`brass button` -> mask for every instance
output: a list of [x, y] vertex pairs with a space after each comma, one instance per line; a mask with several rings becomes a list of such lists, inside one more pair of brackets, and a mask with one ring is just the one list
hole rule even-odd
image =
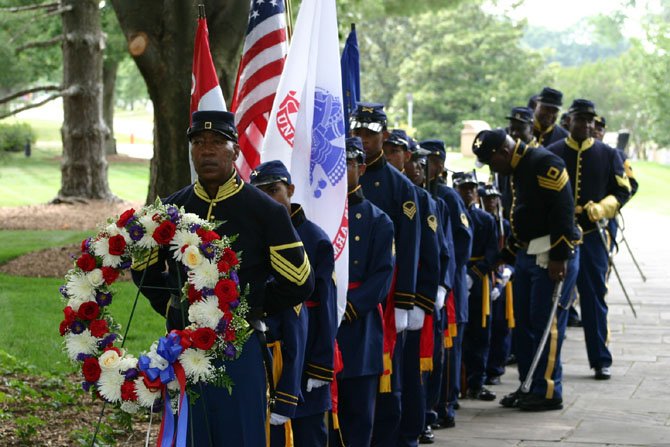
[[215, 207], [217, 204], [216, 203], [212, 203], [212, 207]]
[[353, 261], [354, 265], [358, 265], [359, 261], [357, 260], [355, 260]]
[[357, 218], [355, 219], [360, 219], [362, 218], [362, 214], [360, 213], [356, 213], [355, 217]]
[[377, 187], [381, 186], [380, 185], [380, 182], [376, 181], [375, 183], [374, 181], [374, 186]]
[[360, 236], [356, 235], [354, 239], [356, 240], [354, 241], [360, 241]]

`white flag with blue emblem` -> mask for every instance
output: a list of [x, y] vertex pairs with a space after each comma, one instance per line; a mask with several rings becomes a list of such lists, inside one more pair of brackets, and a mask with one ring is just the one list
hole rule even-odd
[[271, 113], [261, 155], [261, 161], [281, 160], [290, 171], [295, 188], [293, 201], [302, 205], [308, 218], [321, 227], [331, 239], [334, 248], [338, 298], [338, 323], [344, 313], [348, 283], [348, 219], [346, 202], [347, 186], [345, 147], [345, 131], [338, 36], [335, 0], [302, 0], [288, 54]]

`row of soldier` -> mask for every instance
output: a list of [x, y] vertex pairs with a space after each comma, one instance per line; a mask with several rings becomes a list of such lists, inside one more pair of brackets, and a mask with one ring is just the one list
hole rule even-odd
[[[263, 438], [271, 445], [410, 446], [433, 441], [432, 429], [454, 427], [460, 396], [490, 401], [497, 396], [483, 385], [497, 385], [512, 350], [518, 361], [520, 382], [525, 382], [544, 327], [550, 324], [552, 334], [533, 371], [527, 392], [519, 390], [501, 399], [501, 405], [535, 412], [562, 408], [560, 350], [571, 300], [579, 293], [590, 365], [599, 379], [609, 378], [612, 359], [606, 346], [607, 322], [606, 288], [607, 256], [599, 237], [598, 222], [612, 217], [630, 196], [630, 186], [620, 153], [591, 138], [596, 110], [590, 101], [576, 100], [569, 109], [570, 123], [567, 130], [555, 124], [563, 100], [560, 92], [546, 87], [536, 98], [536, 108], [513, 108], [507, 129], [480, 132], [472, 146], [479, 162], [490, 165], [497, 185], [480, 185], [473, 173], [453, 173], [453, 189], [447, 185], [445, 173], [446, 151], [444, 141], [434, 139], [417, 142], [400, 129], [389, 131], [382, 104], [360, 103], [352, 115], [346, 146], [349, 212], [349, 283], [345, 315], [338, 329], [333, 253], [330, 240], [291, 198], [295, 190], [288, 169], [279, 161], [264, 162], [253, 171], [249, 182], [284, 207], [311, 266], [309, 293], [297, 302], [271, 305], [267, 302], [287, 291], [277, 287], [266, 293], [261, 313], [249, 319], [261, 339], [270, 400], [266, 429], [259, 435], [258, 423], [265, 404], [242, 399], [219, 393], [203, 402], [200, 445], [218, 445], [216, 439], [241, 439], [241, 445], [256, 445]], [[232, 114], [225, 112], [196, 112], [189, 133], [199, 181], [165, 200], [195, 207], [194, 211], [209, 218], [222, 208], [212, 207], [249, 186], [226, 170], [217, 188], [205, 188], [208, 171], [215, 171], [216, 147], [198, 163], [198, 147], [215, 146], [205, 136], [221, 137], [236, 144]], [[287, 253], [278, 269], [275, 258], [273, 278], [295, 283], [300, 266], [300, 253]], [[142, 290], [157, 311], [165, 310], [165, 300], [146, 290]], [[563, 285], [557, 312], [552, 316], [552, 297], [557, 281]], [[219, 424], [216, 418], [235, 413], [237, 424]], [[240, 365], [242, 383], [253, 372]], [[295, 293], [307, 293], [305, 279]], [[298, 242], [276, 246], [299, 248]], [[236, 227], [226, 229], [241, 234], [246, 230]], [[244, 250], [242, 269], [250, 256]], [[155, 273], [165, 276], [160, 267], [153, 266]], [[168, 309], [179, 305], [168, 298]], [[217, 399], [230, 403], [206, 404]]]

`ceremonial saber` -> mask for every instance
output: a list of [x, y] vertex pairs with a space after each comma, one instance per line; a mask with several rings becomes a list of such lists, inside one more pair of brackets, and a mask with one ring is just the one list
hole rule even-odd
[[[621, 238], [625, 245], [644, 283], [647, 279], [642, 270], [635, 257], [631, 248], [628, 243], [624, 233], [624, 226], [619, 224], [615, 218], [615, 223], [619, 229], [621, 233]], [[623, 218], [620, 212], [619, 215]]]
[[552, 296], [552, 309], [537, 350], [536, 351], [530, 367], [525, 379], [521, 387], [521, 391], [527, 394], [530, 390], [534, 373], [536, 369], [550, 333], [552, 324], [557, 312], [557, 309], [563, 286], [564, 281], [562, 279], [556, 283]]
[[599, 235], [604, 247], [608, 257], [608, 262], [615, 274], [626, 299], [632, 311], [635, 318], [637, 318], [637, 315], [635, 309], [626, 289], [617, 269], [612, 256], [610, 252], [608, 242], [605, 233], [605, 221], [601, 220], [596, 223]]

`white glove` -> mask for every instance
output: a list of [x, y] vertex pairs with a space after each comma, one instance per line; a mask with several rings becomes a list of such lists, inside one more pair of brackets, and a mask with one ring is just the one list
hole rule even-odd
[[447, 291], [445, 287], [441, 286], [438, 286], [438, 288], [435, 303], [435, 310], [437, 311], [441, 310], [444, 306], [446, 298]]
[[468, 290], [470, 290], [472, 287], [474, 282], [472, 278], [469, 274], [466, 274], [466, 285]]
[[290, 420], [290, 418], [276, 413], [271, 413], [270, 418], [270, 424], [273, 425], [282, 425], [286, 423], [286, 422]]
[[499, 297], [501, 293], [499, 288], [495, 287], [491, 292], [491, 297], [492, 301], [496, 301]]
[[543, 252], [536, 255], [536, 264], [540, 267], [544, 269], [547, 269], [549, 264], [549, 252], [547, 251], [548, 252]]
[[503, 267], [500, 276], [501, 284], [503, 288], [509, 281], [512, 275], [512, 270], [508, 267]]
[[308, 378], [306, 386], [306, 391], [309, 392], [313, 389], [316, 389], [330, 384], [330, 382], [311, 378]]
[[396, 332], [399, 333], [407, 329], [408, 325], [409, 311], [404, 309], [398, 309], [394, 309], [395, 314], [395, 318]]
[[424, 322], [425, 315], [425, 311], [418, 306], [414, 306], [409, 312], [408, 323], [408, 330], [414, 331], [422, 329]]

